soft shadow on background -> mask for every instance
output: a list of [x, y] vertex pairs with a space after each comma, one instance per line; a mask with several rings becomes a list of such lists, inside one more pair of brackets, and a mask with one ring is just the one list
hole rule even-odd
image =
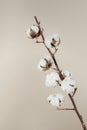
[[[40, 20], [45, 31], [44, 30], [45, 37], [49, 34], [53, 34], [58, 32], [61, 36], [62, 42], [59, 48], [59, 52], [55, 55], [59, 64], [60, 68], [72, 70], [73, 74], [73, 78], [76, 80], [76, 84], [78, 88], [77, 94], [75, 95], [75, 99], [79, 110], [82, 114], [84, 118], [85, 122], [87, 122], [87, 78], [86, 80], [87, 74], [87, 57], [86, 59], [87, 53], [87, 0], [28, 0], [0, 0], [0, 130], [70, 130], [82, 130], [81, 126], [78, 119], [74, 113], [70, 111], [58, 111], [54, 108], [50, 106], [46, 100], [48, 94], [59, 91], [56, 89], [52, 89], [46, 88], [44, 84], [46, 72], [45, 74], [38, 71], [37, 66], [39, 59], [47, 53], [42, 45], [37, 45], [33, 43], [35, 42], [26, 38], [25, 32], [27, 28], [31, 26], [34, 21], [33, 15], [36, 15]], [[64, 106], [72, 106], [67, 96], [66, 95], [65, 102]]]

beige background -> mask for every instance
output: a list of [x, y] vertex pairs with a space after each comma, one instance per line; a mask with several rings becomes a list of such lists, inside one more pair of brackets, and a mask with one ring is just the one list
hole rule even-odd
[[[75, 97], [76, 102], [78, 106], [79, 111], [83, 114], [84, 119], [87, 125], [87, 64], [87, 57], [86, 59], [87, 53], [87, 0], [0, 0], [0, 130], [70, 130], [82, 130], [78, 119], [74, 112], [70, 111], [58, 111], [53, 107], [51, 107], [46, 100], [48, 94], [59, 91], [56, 89], [50, 89], [45, 87], [44, 83], [46, 72], [45, 74], [38, 71], [37, 66], [39, 59], [47, 53], [47, 52], [43, 46], [34, 44], [34, 41], [27, 39], [25, 33], [26, 29], [31, 26], [34, 21], [33, 15], [37, 15], [45, 29], [44, 35], [52, 34], [58, 32], [62, 39], [62, 43], [59, 51], [56, 56], [58, 62], [61, 68], [65, 69], [72, 70], [73, 74], [73, 77], [76, 81], [78, 87], [78, 91]], [[64, 106], [70, 107], [71, 103], [66, 95]]]

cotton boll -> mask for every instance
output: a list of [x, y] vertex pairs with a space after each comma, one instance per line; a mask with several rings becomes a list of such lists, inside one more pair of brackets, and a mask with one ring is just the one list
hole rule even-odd
[[48, 55], [46, 56], [40, 60], [39, 64], [38, 65], [38, 69], [45, 71], [49, 69], [52, 65], [52, 58]]
[[54, 46], [58, 46], [60, 43], [61, 42], [60, 37], [58, 34], [53, 34], [55, 35], [51, 35], [53, 36], [51, 37], [53, 41]]
[[41, 59], [38, 65], [38, 69], [46, 71], [44, 70], [48, 69], [46, 67], [47, 62], [43, 59]]
[[67, 93], [68, 94], [73, 94], [75, 90], [75, 80], [69, 78], [65, 78], [61, 83], [61, 89]]
[[67, 93], [68, 94], [73, 94], [75, 89], [75, 87], [68, 85], [64, 86], [66, 85], [63, 85], [62, 84], [61, 89]]
[[35, 32], [37, 34], [39, 31], [39, 27], [35, 25], [32, 25], [31, 28], [31, 30]]
[[49, 95], [49, 97], [47, 99], [52, 106], [56, 106], [57, 107], [61, 106], [62, 102], [63, 104], [64, 99], [63, 95], [56, 93], [58, 94]]
[[75, 86], [75, 80], [74, 80], [69, 77], [68, 78], [66, 77], [62, 82], [62, 84], [67, 84], [68, 85]]
[[70, 86], [75, 86], [75, 80], [74, 80], [70, 78], [71, 79], [67, 79], [68, 84], [72, 85]]
[[63, 71], [62, 70], [62, 75], [65, 77], [63, 78], [70, 77], [72, 76], [72, 72], [67, 70]]
[[58, 34], [55, 34], [51, 36], [50, 35], [45, 39], [45, 43], [48, 48], [53, 49], [51, 48], [56, 48], [60, 43], [60, 38]]
[[40, 35], [40, 31], [38, 26], [34, 25], [32, 25], [26, 32], [27, 37], [33, 39], [39, 36]]
[[47, 74], [45, 84], [47, 87], [55, 87], [59, 84], [58, 83], [60, 80], [59, 74], [56, 72], [49, 72], [51, 73]]

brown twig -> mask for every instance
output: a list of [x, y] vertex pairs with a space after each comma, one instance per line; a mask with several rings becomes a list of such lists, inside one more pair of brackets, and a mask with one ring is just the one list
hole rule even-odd
[[57, 110], [74, 110], [74, 108], [57, 108]]
[[[41, 38], [42, 36], [43, 43], [50, 54], [54, 62], [56, 69], [58, 72], [61, 79], [62, 81], [64, 78], [60, 70], [54, 55], [51, 51], [46, 45], [45, 43], [45, 39], [42, 31], [41, 30], [40, 23], [37, 18], [38, 17], [34, 16], [36, 22], [40, 30]], [[69, 93], [68, 95], [71, 101], [74, 108], [73, 109], [76, 113], [79, 119], [82, 126], [83, 130], [87, 130], [86, 126], [81, 115], [80, 114], [78, 110], [75, 102], [73, 98], [73, 95], [72, 97]], [[61, 109], [64, 110], [70, 110], [68, 109]]]

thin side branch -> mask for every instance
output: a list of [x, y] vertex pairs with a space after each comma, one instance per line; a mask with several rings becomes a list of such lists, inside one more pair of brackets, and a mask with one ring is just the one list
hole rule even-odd
[[57, 108], [57, 110], [76, 110], [73, 108]]
[[36, 41], [36, 43], [43, 43], [43, 41]]
[[72, 96], [74, 96], [76, 94], [77, 88], [75, 88], [75, 90]]

